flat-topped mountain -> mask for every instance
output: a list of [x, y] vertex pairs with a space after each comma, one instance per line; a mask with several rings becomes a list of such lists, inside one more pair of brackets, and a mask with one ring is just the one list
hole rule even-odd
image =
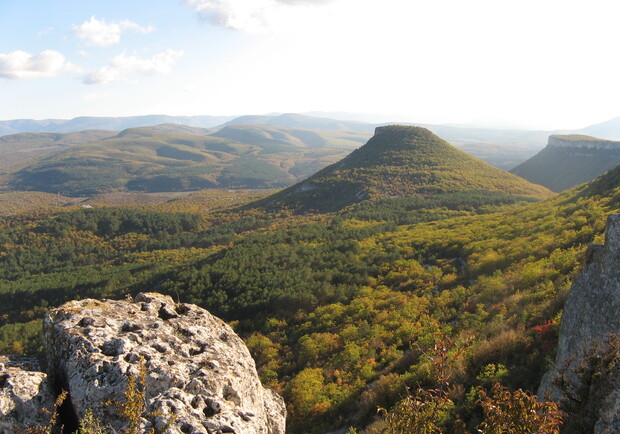
[[533, 157], [511, 170], [511, 172], [526, 179], [531, 182], [542, 185], [554, 191], [559, 192], [575, 186], [592, 180], [613, 168], [620, 163], [620, 142], [600, 139], [584, 135], [553, 135], [549, 137], [547, 146]]
[[425, 128], [399, 125], [377, 127], [373, 137], [364, 145], [339, 162], [327, 167], [311, 177], [264, 200], [259, 203], [268, 208], [288, 208], [298, 211], [335, 211], [363, 200], [400, 197], [423, 197], [446, 193], [469, 191], [497, 191], [516, 196], [541, 198], [551, 196], [551, 192], [543, 187], [532, 184], [511, 174], [495, 168], [455, 148]]
[[591, 136], [575, 134], [571, 134], [569, 135], [551, 135], [548, 140], [548, 146], [552, 147], [569, 148], [578, 148], [601, 149], [620, 149], [620, 142], [592, 137]]

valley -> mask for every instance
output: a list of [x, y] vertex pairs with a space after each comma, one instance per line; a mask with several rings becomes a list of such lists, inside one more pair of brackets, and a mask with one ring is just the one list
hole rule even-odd
[[[362, 146], [363, 134], [243, 124], [226, 126], [216, 131], [174, 126], [134, 128], [86, 144], [73, 144], [15, 172], [13, 181], [33, 191], [0, 194], [0, 353], [37, 355], [41, 353], [40, 329], [43, 312], [66, 301], [90, 297], [118, 299], [144, 291], [165, 293], [178, 301], [198, 304], [226, 321], [243, 338], [257, 364], [262, 383], [283, 395], [288, 408], [287, 432], [324, 432], [354, 428], [364, 433], [382, 432], [387, 414], [395, 414], [409, 390], [433, 390], [447, 383], [449, 404], [433, 422], [450, 433], [458, 424], [473, 433], [485, 419], [476, 390], [490, 390], [495, 381], [509, 388], [535, 392], [556, 347], [563, 306], [573, 279], [579, 274], [588, 244], [601, 243], [607, 214], [620, 211], [620, 172], [617, 168], [592, 181], [557, 194], [473, 158], [420, 126], [383, 126]], [[298, 183], [282, 190], [256, 190], [248, 187], [281, 187], [297, 179]], [[438, 373], [435, 364], [437, 357], [447, 357], [450, 362]], [[263, 166], [241, 159], [249, 154], [257, 157]], [[205, 189], [193, 176], [221, 188]], [[38, 191], [65, 189], [67, 196]], [[63, 171], [65, 178], [53, 177], [52, 170]], [[128, 192], [127, 185], [141, 186]]]
[[441, 2], [325, 0], [41, 1], [0, 0], [0, 426], [0, 434], [620, 434], [620, 118], [618, 110], [617, 2]]

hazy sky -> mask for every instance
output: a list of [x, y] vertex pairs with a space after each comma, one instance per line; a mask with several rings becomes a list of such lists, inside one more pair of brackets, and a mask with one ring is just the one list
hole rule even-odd
[[234, 115], [279, 112], [340, 111], [383, 115], [381, 120], [494, 124], [547, 128], [578, 128], [620, 115], [619, 1], [587, 0], [277, 0], [0, 0], [0, 119], [159, 114], [182, 115]]

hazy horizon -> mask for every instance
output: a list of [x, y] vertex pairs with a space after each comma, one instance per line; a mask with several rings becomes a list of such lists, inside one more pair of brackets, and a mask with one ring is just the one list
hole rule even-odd
[[0, 5], [0, 93], [5, 103], [0, 108], [0, 119], [69, 119], [81, 116], [110, 117], [161, 114], [173, 116], [231, 116], [272, 113], [348, 113], [377, 122], [406, 122], [549, 130], [576, 129], [617, 117], [620, 91], [615, 84], [620, 62], [614, 55], [616, 4], [611, 1], [592, 1], [587, 8], [576, 2], [493, 1], [489, 0], [425, 2], [387, 0], [379, 4], [366, 0], [196, 0], [149, 2], [145, 0], [126, 2], [40, 1], [35, 8], [18, 0], [4, 0]]

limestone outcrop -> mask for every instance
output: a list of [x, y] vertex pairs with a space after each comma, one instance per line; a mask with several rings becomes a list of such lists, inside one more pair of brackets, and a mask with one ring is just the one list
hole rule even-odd
[[123, 432], [129, 425], [128, 418], [121, 415], [118, 404], [125, 401], [128, 383], [134, 379], [140, 409], [138, 423], [140, 432], [193, 433], [282, 434], [285, 430], [286, 409], [282, 398], [274, 392], [261, 386], [255, 364], [243, 342], [227, 324], [195, 305], [176, 303], [169, 297], [153, 293], [141, 293], [133, 300], [83, 300], [70, 302], [48, 312], [44, 321], [44, 342], [47, 364], [48, 383], [56, 394], [62, 389], [69, 393], [60, 415], [66, 430], [74, 430], [88, 411], [111, 432]]
[[554, 366], [544, 377], [538, 392], [541, 399], [550, 399], [559, 403], [569, 415], [563, 432], [580, 432], [613, 433], [620, 432], [620, 367], [619, 359], [620, 315], [620, 213], [608, 216], [605, 245], [591, 245], [587, 252], [584, 270], [575, 280], [568, 295], [561, 323], [558, 348]]
[[591, 181], [620, 165], [620, 141], [610, 141], [582, 135], [551, 135], [548, 139], [548, 145], [534, 156], [509, 171], [532, 182], [542, 185], [557, 193], [578, 185]]
[[36, 425], [45, 426], [49, 420], [49, 414], [44, 411], [53, 408], [54, 396], [47, 383], [47, 375], [40, 371], [36, 360], [14, 357], [0, 356], [0, 432], [14, 432], [18, 428]]
[[571, 148], [600, 149], [620, 149], [620, 142], [579, 135], [551, 135], [548, 139], [548, 146], [552, 147]]

